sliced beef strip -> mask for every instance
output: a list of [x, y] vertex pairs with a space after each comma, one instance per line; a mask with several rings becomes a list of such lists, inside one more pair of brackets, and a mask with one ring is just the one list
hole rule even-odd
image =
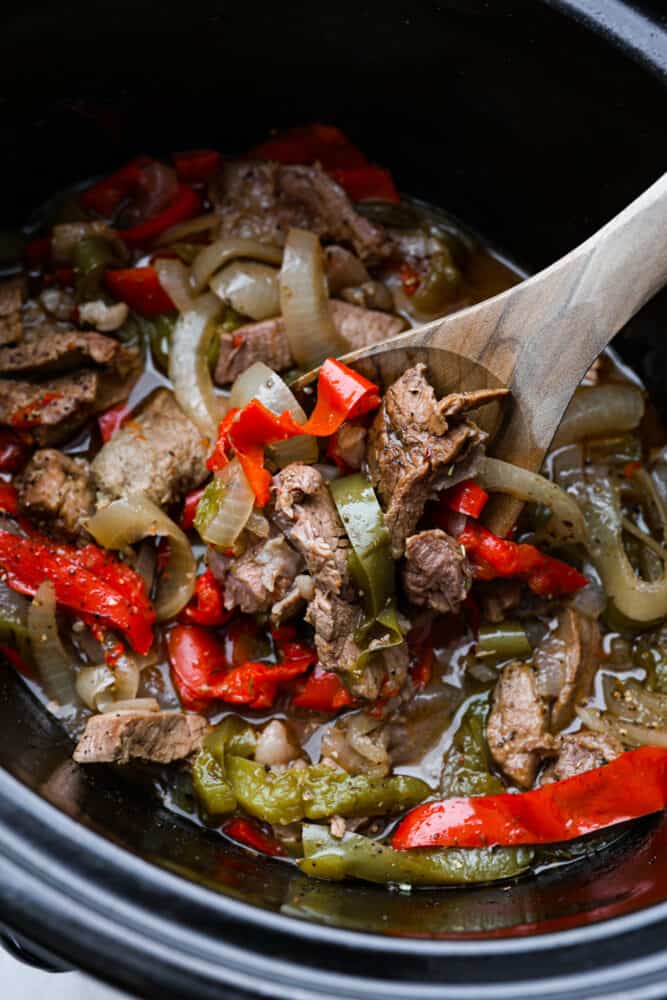
[[351, 603], [333, 594], [317, 588], [313, 599], [309, 604], [305, 618], [315, 629], [315, 641], [319, 662], [324, 669], [342, 672], [352, 671], [355, 667], [361, 651], [355, 640], [355, 636], [363, 620], [363, 612], [360, 606]]
[[345, 248], [335, 244], [325, 248], [325, 263], [327, 282], [330, 295], [335, 296], [347, 287], [360, 285], [370, 280], [370, 275], [360, 258]]
[[371, 478], [385, 509], [385, 519], [391, 536], [394, 559], [403, 555], [406, 538], [413, 533], [427, 501], [452, 482], [454, 467], [468, 458], [475, 449], [485, 442], [487, 435], [463, 415], [465, 411], [507, 395], [504, 389], [451, 394], [438, 401], [432, 388], [424, 376], [425, 365], [419, 364], [404, 373], [387, 391], [369, 432], [367, 458]]
[[0, 283], [0, 348], [8, 344], [12, 344], [20, 340], [23, 334], [22, 313], [22, 305], [26, 296], [27, 284], [25, 277], [21, 276], [15, 276]]
[[95, 511], [95, 494], [89, 462], [82, 458], [72, 458], [55, 449], [43, 449], [35, 452], [24, 470], [16, 480], [20, 510], [38, 524], [45, 526], [54, 533], [72, 539], [84, 532], [83, 522]]
[[102, 448], [93, 461], [92, 468], [99, 494], [98, 503], [104, 504], [133, 492], [142, 492], [160, 506], [165, 506], [179, 500], [185, 493], [199, 485], [208, 475], [205, 463], [209, 446], [198, 430], [181, 409], [172, 394], [167, 389], [158, 389], [141, 409]]
[[279, 246], [284, 244], [290, 227], [309, 229], [325, 240], [351, 244], [361, 258], [382, 258], [392, 253], [392, 246], [383, 229], [357, 213], [343, 189], [318, 167], [283, 165], [267, 161], [227, 161], [209, 188], [209, 195], [220, 217], [222, 235], [254, 239]]
[[293, 584], [284, 597], [273, 604], [270, 616], [272, 625], [278, 626], [304, 611], [306, 606], [315, 597], [315, 585], [312, 577], [305, 573], [296, 575]]
[[[215, 382], [220, 385], [227, 385], [253, 363], [262, 361], [275, 371], [284, 371], [294, 366], [283, 319], [276, 317], [242, 326], [232, 333], [221, 333], [220, 338], [220, 350], [215, 373]], [[335, 327], [353, 350], [397, 335], [405, 329], [407, 323], [400, 317], [373, 310], [363, 309], [345, 302], [330, 300], [330, 308]]]
[[522, 598], [521, 581], [508, 579], [483, 582], [478, 582], [475, 595], [480, 605], [482, 620], [495, 624], [505, 621], [508, 612], [518, 608]]
[[24, 341], [16, 346], [0, 348], [0, 374], [12, 376], [46, 376], [76, 369], [91, 364], [104, 366], [112, 363], [121, 348], [119, 341], [96, 332], [72, 330], [66, 331], [44, 328], [39, 337]]
[[[291, 547], [282, 534], [275, 532], [273, 536], [249, 546], [243, 554], [235, 558], [227, 559], [221, 582], [224, 590], [225, 609], [239, 608], [243, 613], [250, 614], [264, 613], [270, 610], [275, 603], [281, 601], [291, 589], [298, 574], [303, 568], [303, 560], [296, 550]], [[219, 573], [221, 560], [217, 560], [215, 573]]]
[[518, 661], [505, 665], [494, 690], [493, 704], [487, 723], [486, 733], [489, 750], [494, 761], [510, 779], [523, 788], [529, 788], [533, 783], [542, 754], [552, 752], [554, 745], [553, 737], [548, 733], [548, 714], [538, 692], [535, 672], [528, 664]]
[[433, 529], [410, 536], [405, 544], [405, 564], [402, 571], [405, 594], [411, 603], [420, 606], [425, 606], [442, 613], [457, 612], [468, 594], [472, 581], [472, 571], [465, 554], [453, 538], [440, 529]]
[[534, 659], [537, 670], [538, 690], [551, 704], [551, 731], [558, 732], [574, 718], [576, 704], [588, 697], [598, 664], [600, 635], [597, 623], [569, 606], [561, 611], [556, 629], [545, 637], [536, 650]]
[[542, 784], [564, 780], [610, 762], [623, 752], [623, 746], [614, 736], [592, 732], [588, 730], [582, 730], [576, 733], [568, 734], [561, 737], [558, 755], [542, 775]]
[[303, 557], [308, 572], [323, 591], [339, 594], [351, 599], [353, 595], [349, 579], [348, 560], [350, 544], [326, 484], [320, 472], [311, 466], [292, 462], [273, 479], [271, 517], [273, 522]]
[[39, 446], [55, 444], [65, 440], [88, 419], [95, 410], [101, 387], [101, 375], [95, 371], [83, 370], [75, 373], [38, 384], [22, 381], [6, 379], [0, 379], [0, 424], [29, 430]]
[[132, 758], [164, 764], [188, 757], [200, 748], [208, 727], [208, 721], [205, 717], [191, 713], [169, 712], [126, 711], [95, 715], [89, 718], [84, 733], [76, 747], [73, 756], [75, 761], [81, 764], [104, 763], [127, 764]]

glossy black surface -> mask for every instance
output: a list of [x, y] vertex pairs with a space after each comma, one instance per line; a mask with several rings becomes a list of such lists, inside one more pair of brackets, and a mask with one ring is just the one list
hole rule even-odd
[[[200, 146], [241, 149], [275, 125], [318, 119], [339, 124], [373, 157], [392, 166], [401, 188], [453, 211], [531, 270], [544, 266], [587, 236], [659, 175], [667, 161], [665, 72], [667, 44], [655, 19], [656, 5], [515, 2], [470, 0], [401, 3], [273, 4], [103, 2], [56, 5], [29, 1], [0, 13], [0, 220], [18, 223], [56, 189], [122, 162], [130, 154]], [[661, 823], [640, 824], [608, 851], [570, 868], [503, 886], [404, 895], [364, 885], [334, 886], [308, 881], [279, 863], [258, 861], [150, 802], [139, 780], [69, 764], [70, 747], [10, 672], [0, 666], [0, 856], [0, 921], [48, 952], [150, 997], [274, 996], [295, 997], [610, 997], [631, 985], [633, 997], [661, 996], [666, 983], [667, 828]], [[619, 338], [619, 345], [647, 379], [658, 402], [665, 403], [667, 297], [663, 294], [643, 311]], [[605, 22], [598, 37], [590, 26], [598, 18]]]

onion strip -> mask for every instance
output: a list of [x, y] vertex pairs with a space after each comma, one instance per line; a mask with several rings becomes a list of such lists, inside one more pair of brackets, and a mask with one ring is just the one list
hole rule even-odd
[[597, 386], [586, 386], [578, 388], [562, 419], [552, 444], [552, 449], [576, 442], [586, 438], [602, 438], [635, 429], [643, 417], [645, 406], [643, 393], [638, 387], [627, 384], [609, 384]]
[[578, 716], [587, 727], [596, 732], [616, 737], [625, 746], [655, 746], [667, 748], [667, 728], [658, 726], [654, 727], [641, 725], [611, 717], [607, 714], [580, 706], [577, 706], [575, 710]]
[[486, 490], [507, 494], [519, 500], [540, 503], [551, 509], [552, 516], [545, 530], [557, 543], [584, 542], [586, 529], [583, 515], [575, 500], [556, 484], [536, 473], [496, 459], [484, 457], [475, 476], [476, 482]]
[[224, 549], [233, 547], [239, 536], [246, 526], [254, 507], [255, 495], [237, 458], [233, 458], [207, 487], [198, 505], [194, 525], [205, 543]]
[[215, 440], [219, 421], [223, 413], [224, 405], [222, 400], [216, 396], [210, 372], [208, 354], [211, 341], [215, 333], [214, 323], [222, 308], [220, 301], [213, 294], [206, 294], [194, 300], [190, 309], [180, 315], [173, 332], [169, 357], [169, 376], [173, 384], [175, 397], [187, 415], [212, 444]]
[[159, 247], [183, 241], [190, 236], [215, 229], [219, 223], [219, 216], [214, 212], [201, 215], [177, 224], [164, 231], [157, 239], [154, 245]]
[[228, 264], [211, 279], [210, 288], [219, 299], [232, 307], [235, 311], [256, 321], [267, 319], [276, 316], [280, 310], [278, 273], [276, 269], [265, 264], [252, 261], [235, 261]]
[[300, 229], [290, 229], [285, 247], [280, 278], [280, 303], [291, 353], [298, 367], [306, 371], [316, 367], [328, 356], [337, 357], [350, 349], [348, 343], [337, 331], [331, 315], [325, 276], [323, 254], [319, 239], [314, 233]]
[[159, 258], [153, 263], [161, 285], [178, 310], [181, 314], [192, 308], [193, 302], [192, 294], [189, 282], [188, 269], [180, 259]]
[[56, 618], [56, 603], [55, 588], [52, 582], [47, 580], [42, 583], [36, 592], [27, 613], [28, 633], [34, 661], [47, 693], [62, 706], [72, 706], [76, 701], [76, 692], [72, 676], [73, 660], [64, 648], [59, 636]]
[[203, 249], [193, 261], [191, 275], [191, 284], [194, 292], [198, 294], [205, 288], [216, 271], [235, 258], [253, 259], [280, 266], [283, 254], [280, 248], [249, 239], [235, 238], [226, 238], [217, 241]]
[[87, 523], [88, 532], [105, 548], [123, 550], [148, 536], [161, 536], [169, 538], [169, 556], [167, 566], [161, 575], [155, 605], [157, 621], [164, 621], [177, 615], [187, 603], [194, 592], [196, 565], [190, 544], [185, 534], [163, 511], [143, 494], [136, 493], [115, 501], [98, 511]]

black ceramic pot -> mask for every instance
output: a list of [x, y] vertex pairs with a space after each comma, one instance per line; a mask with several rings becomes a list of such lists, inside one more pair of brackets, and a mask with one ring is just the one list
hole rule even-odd
[[[442, 0], [255, 3], [101, 0], [60, 4], [24, 0], [0, 13], [0, 223], [12, 225], [60, 187], [115, 165], [132, 153], [209, 145], [242, 149], [275, 125], [318, 120], [338, 123], [377, 161], [391, 165], [402, 189], [451, 210], [532, 271], [571, 249], [655, 179], [667, 164], [667, 45], [660, 5], [581, 0]], [[574, 866], [498, 887], [402, 894], [360, 884], [339, 886], [307, 880], [279, 863], [255, 860], [148, 800], [141, 784], [108, 772], [78, 769], [68, 761], [71, 747], [9, 670], [0, 666], [0, 921], [44, 959], [69, 962], [142, 996], [172, 998], [236, 997], [322, 998], [524, 998], [661, 997], [667, 993], [667, 824], [659, 819], [640, 824], [610, 849]], [[647, 307], [616, 344], [647, 380], [659, 405], [665, 402], [667, 299], [664, 294]]]

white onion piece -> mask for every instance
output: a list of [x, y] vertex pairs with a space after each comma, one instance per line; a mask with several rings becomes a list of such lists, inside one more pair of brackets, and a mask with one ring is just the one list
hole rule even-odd
[[257, 260], [276, 265], [280, 265], [283, 256], [280, 248], [249, 239], [235, 238], [226, 238], [217, 241], [203, 249], [193, 261], [191, 275], [191, 284], [195, 293], [201, 292], [206, 286], [215, 272], [229, 262], [237, 258]]
[[187, 267], [180, 259], [158, 258], [153, 265], [157, 273], [161, 285], [178, 310], [181, 314], [192, 308], [193, 300], [189, 279], [189, 273]]
[[276, 269], [265, 264], [249, 261], [242, 262], [236, 261], [229, 264], [215, 275], [210, 282], [210, 288], [223, 302], [229, 305], [237, 312], [254, 320], [262, 320], [276, 316], [280, 311], [278, 273]]
[[641, 725], [605, 715], [596, 710], [586, 708], [578, 705], [575, 709], [577, 715], [586, 726], [592, 730], [603, 734], [615, 736], [625, 746], [654, 746], [667, 748], [667, 728], [661, 726], [655, 727]]
[[291, 353], [298, 367], [307, 371], [318, 366], [328, 356], [337, 357], [350, 349], [348, 344], [336, 329], [330, 311], [324, 268], [323, 254], [319, 239], [314, 233], [299, 229], [290, 229], [284, 251], [282, 267], [280, 274], [280, 303]]
[[215, 331], [214, 323], [222, 308], [220, 301], [213, 295], [209, 293], [194, 300], [192, 307], [180, 315], [173, 333], [169, 355], [169, 376], [173, 384], [175, 396], [182, 408], [212, 445], [216, 438], [218, 426], [224, 409], [223, 401], [216, 396], [209, 368], [208, 350]]
[[60, 639], [57, 626], [55, 589], [52, 581], [44, 581], [38, 589], [28, 609], [27, 616], [28, 633], [33, 657], [41, 679], [48, 694], [63, 706], [71, 705], [77, 700], [72, 673], [73, 659], [65, 650]]
[[156, 505], [143, 494], [135, 493], [111, 503], [97, 512], [87, 523], [88, 532], [103, 546], [109, 549], [125, 549], [148, 536], [165, 536], [169, 538], [169, 557], [166, 569], [161, 576], [154, 606], [157, 620], [164, 621], [177, 615], [187, 603], [194, 592], [196, 564], [189, 541], [181, 529]]
[[219, 502], [217, 510], [206, 525], [200, 532], [202, 539], [208, 544], [225, 549], [232, 547], [245, 527], [253, 510], [255, 498], [253, 491], [238, 460], [234, 458], [216, 477], [215, 481], [207, 489], [214, 489], [219, 492]]
[[583, 542], [585, 535], [585, 525], [582, 513], [575, 500], [557, 485], [539, 474], [493, 458], [484, 457], [475, 476], [476, 481], [485, 489], [510, 495], [520, 500], [542, 503], [551, 510], [552, 516], [546, 529], [549, 534], [560, 542], [571, 541]]
[[578, 388], [564, 415], [553, 441], [552, 448], [570, 444], [589, 437], [601, 438], [631, 430], [637, 427], [643, 416], [645, 407], [644, 396], [641, 390], [634, 386], [623, 384], [608, 384], [597, 386], [587, 386]]
[[248, 519], [246, 526], [247, 530], [259, 538], [268, 538], [271, 530], [269, 522], [264, 515], [253, 509]]
[[156, 699], [151, 697], [146, 697], [117, 701], [104, 708], [99, 710], [103, 714], [114, 712], [122, 713], [127, 712], [160, 712], [160, 706]]
[[76, 691], [80, 698], [87, 707], [95, 712], [100, 710], [98, 699], [113, 702], [114, 674], [106, 664], [84, 667], [78, 672], [76, 680]]
[[[262, 362], [256, 362], [238, 376], [232, 387], [229, 398], [229, 406], [242, 408], [255, 398], [272, 412], [279, 415], [287, 409], [297, 423], [306, 423], [306, 414], [289, 388], [279, 375]], [[311, 464], [319, 459], [319, 447], [315, 437], [307, 435], [299, 436], [277, 443], [267, 449], [270, 457], [280, 469], [295, 461]]]
[[188, 237], [192, 235], [199, 234], [215, 229], [219, 224], [219, 217], [216, 213], [213, 212], [198, 216], [173, 226], [161, 233], [155, 242], [155, 246], [165, 246], [176, 242], [183, 241]]

